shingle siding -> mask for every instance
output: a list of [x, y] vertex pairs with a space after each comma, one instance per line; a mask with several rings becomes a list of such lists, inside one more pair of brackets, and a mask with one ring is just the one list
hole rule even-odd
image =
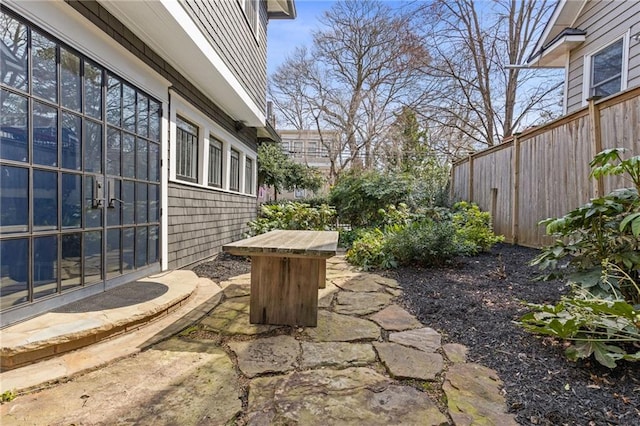
[[[252, 149], [257, 150], [257, 132], [255, 128], [244, 128], [240, 133], [235, 130], [235, 120], [230, 117], [161, 57], [142, 41], [118, 20], [95, 1], [82, 1], [66, 0], [68, 4], [125, 48], [135, 55], [172, 84], [172, 89], [186, 99], [205, 114]], [[233, 1], [211, 2], [203, 2], [198, 3], [227, 3], [239, 6]], [[266, 61], [264, 66], [266, 71]]]
[[[632, 27], [632, 34], [640, 30], [640, 2], [633, 0], [621, 1], [588, 1], [577, 20], [574, 26], [587, 31], [586, 40], [582, 45], [570, 52], [569, 74], [567, 90], [567, 107], [568, 113], [582, 108], [583, 90], [584, 62], [584, 57], [595, 52], [621, 36]], [[629, 47], [628, 88], [640, 86], [640, 43], [630, 39]]]
[[180, 268], [210, 257], [220, 252], [222, 245], [242, 238], [248, 230], [247, 223], [256, 218], [256, 198], [212, 190], [201, 189], [175, 183], [170, 183], [168, 192], [169, 202], [167, 218], [168, 222], [168, 234], [169, 268]]
[[239, 1], [232, 0], [220, 1], [182, 0], [184, 8], [201, 30], [215, 50], [256, 104], [262, 111], [266, 110], [266, 60], [267, 48], [266, 31], [267, 19], [266, 2], [259, 1], [259, 18], [255, 36], [250, 28]]

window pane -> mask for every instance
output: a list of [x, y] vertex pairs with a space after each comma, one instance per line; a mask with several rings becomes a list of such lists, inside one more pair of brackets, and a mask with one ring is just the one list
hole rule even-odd
[[28, 161], [28, 98], [14, 94], [5, 90], [0, 90], [0, 101], [1, 105], [0, 114], [0, 158], [8, 160], [21, 161], [25, 162]]
[[147, 203], [147, 184], [143, 183], [136, 183], [136, 206], [135, 211], [136, 219], [136, 223], [140, 224], [148, 222]]
[[123, 126], [126, 130], [131, 132], [135, 132], [136, 128], [135, 114], [136, 108], [136, 93], [134, 89], [126, 84], [123, 84], [122, 104], [123, 120]]
[[122, 85], [119, 79], [109, 75], [108, 80], [108, 86], [106, 104], [107, 112], [107, 119], [108, 123], [118, 127], [121, 127], [121, 115]]
[[79, 116], [72, 114], [62, 112], [62, 167], [68, 169], [77, 170], [81, 170], [81, 139], [81, 119]]
[[121, 172], [121, 134], [119, 130], [108, 126], [107, 135], [107, 174], [120, 176]]
[[[122, 209], [121, 186], [121, 181], [116, 179], [110, 179], [107, 185], [111, 185], [110, 192], [110, 196], [116, 199], [108, 205], [107, 214], [107, 226], [113, 226], [120, 225], [120, 214]], [[107, 203], [111, 202], [107, 199]]]
[[137, 134], [146, 137], [148, 136], [149, 120], [149, 111], [148, 98], [142, 94], [138, 93], [137, 100]]
[[34, 95], [48, 100], [52, 102], [57, 102], [57, 87], [56, 44], [44, 36], [32, 30], [32, 91]]
[[605, 80], [609, 79], [622, 73], [623, 39], [607, 47], [593, 56], [592, 58], [593, 64], [593, 86], [597, 85]]
[[253, 163], [251, 159], [246, 158], [245, 161], [245, 192], [249, 194], [253, 194]]
[[148, 176], [148, 168], [147, 170], [148, 162], [148, 143], [145, 139], [137, 138], [136, 161], [136, 178], [143, 180], [147, 180]]
[[85, 158], [84, 163], [85, 171], [100, 173], [102, 170], [102, 125], [98, 123], [89, 120], [85, 120], [84, 133], [84, 139], [85, 143], [84, 147], [85, 151]]
[[111, 229], [107, 231], [107, 242], [106, 265], [106, 271], [107, 279], [119, 275], [120, 271], [120, 261], [121, 257], [120, 248], [120, 229]]
[[0, 54], [1, 63], [0, 72], [2, 83], [20, 90], [27, 91], [28, 87], [28, 65], [27, 26], [10, 17], [0, 11], [0, 31], [3, 37], [3, 47]]
[[0, 286], [0, 308], [3, 309], [18, 305], [28, 301], [28, 239], [0, 240], [0, 277], [2, 281], [2, 286]]
[[77, 286], [81, 284], [81, 233], [75, 233], [73, 234], [67, 234], [62, 236], [62, 259], [60, 267], [61, 282], [62, 286], [62, 291], [64, 291]]
[[57, 172], [51, 172], [38, 170], [34, 170], [33, 175], [33, 224], [35, 230], [56, 229], [58, 225], [57, 213], [58, 209], [58, 197]]
[[122, 232], [122, 242], [123, 264], [123, 271], [134, 269], [134, 248], [135, 228], [124, 228]]
[[148, 263], [151, 264], [158, 261], [159, 234], [159, 226], [149, 226], [148, 249]]
[[2, 165], [0, 168], [1, 177], [0, 182], [0, 228], [3, 233], [18, 232], [22, 232], [27, 231], [28, 219], [28, 190], [29, 184], [28, 169], [24, 168], [12, 167]]
[[58, 249], [58, 236], [48, 236], [34, 239], [33, 260], [33, 274], [34, 299], [48, 295], [53, 294], [57, 292], [58, 267], [57, 259]]
[[150, 142], [149, 147], [149, 180], [153, 182], [160, 182], [159, 163], [159, 145]]
[[177, 130], [176, 131], [176, 173], [178, 177], [185, 178], [193, 181], [197, 180], [198, 148], [198, 128], [192, 124], [178, 117], [176, 121]]
[[230, 174], [230, 190], [239, 191], [239, 172], [240, 174], [239, 165], [239, 153], [232, 149], [231, 151]]
[[129, 181], [122, 181], [122, 199], [123, 201], [122, 206], [123, 214], [122, 216], [123, 224], [134, 224], [134, 195], [135, 187], [133, 182]]
[[124, 133], [122, 139], [122, 175], [125, 177], [135, 177], [135, 137], [127, 133]]
[[81, 225], [81, 202], [82, 198], [81, 189], [81, 175], [62, 173], [62, 228], [79, 228]]
[[61, 62], [61, 102], [64, 107], [77, 111], [81, 111], [81, 91], [80, 68], [80, 58], [74, 54], [62, 47], [60, 48]]
[[58, 126], [57, 121], [57, 109], [45, 105], [38, 102], [34, 102], [33, 109], [33, 163], [51, 166], [57, 166], [57, 160], [58, 142], [57, 131]]
[[85, 113], [95, 118], [100, 119], [102, 118], [102, 69], [90, 63], [85, 61], [84, 72], [84, 97]]
[[210, 138], [209, 161], [210, 161], [209, 168], [209, 184], [214, 186], [221, 187], [222, 183], [222, 144], [218, 141]]
[[159, 201], [160, 187], [159, 185], [149, 185], [148, 189], [149, 209], [149, 222], [159, 222], [159, 211], [160, 205]]
[[616, 93], [621, 90], [621, 76], [608, 81], [593, 88], [593, 95], [605, 97]]
[[136, 235], [135, 264], [136, 268], [138, 268], [147, 265], [147, 227], [137, 227], [136, 230]]
[[85, 270], [84, 279], [84, 283], [88, 284], [100, 281], [102, 274], [102, 233], [98, 231], [84, 233], [84, 264]]
[[95, 188], [95, 182], [98, 181], [104, 183], [102, 178], [98, 176], [84, 176], [84, 207], [85, 217], [84, 228], [102, 227], [102, 209], [94, 206], [95, 201], [98, 200], [98, 194], [94, 192]]
[[160, 127], [161, 125], [160, 118], [161, 120], [160, 111], [161, 105], [158, 103], [150, 100], [149, 115], [149, 139], [155, 142], [160, 142], [160, 137], [161, 131]]

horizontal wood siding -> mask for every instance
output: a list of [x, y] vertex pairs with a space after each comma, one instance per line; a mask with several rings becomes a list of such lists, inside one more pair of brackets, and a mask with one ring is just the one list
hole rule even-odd
[[[518, 244], [534, 247], [541, 247], [552, 242], [551, 238], [545, 235], [545, 228], [537, 224], [548, 217], [558, 217], [587, 202], [596, 195], [597, 182], [589, 177], [590, 171], [589, 163], [597, 152], [598, 148], [593, 136], [592, 119], [588, 109], [584, 108], [548, 124], [528, 131], [518, 136], [518, 144], [509, 142], [491, 149], [473, 154], [471, 158], [454, 164], [452, 171], [452, 195], [478, 203], [485, 211], [493, 209], [494, 229], [508, 238], [510, 234]], [[600, 118], [599, 138], [603, 149], [621, 147], [628, 149], [625, 157], [640, 155], [640, 87], [594, 103], [593, 115]], [[605, 194], [616, 188], [630, 186], [619, 177], [607, 177], [602, 180]], [[517, 171], [518, 180], [515, 186], [513, 165], [517, 163], [519, 167]], [[516, 145], [518, 150], [518, 161], [511, 161]], [[517, 197], [515, 205], [510, 204], [513, 200], [513, 193]], [[471, 182], [473, 187], [470, 195], [468, 189]]]
[[230, 0], [217, 1], [183, 0], [185, 9], [199, 27], [212, 46], [247, 92], [251, 98], [262, 111], [266, 111], [266, 63], [267, 45], [266, 32], [267, 20], [266, 1], [260, 1], [258, 24], [256, 28], [257, 34], [253, 33], [242, 9], [240, 1]]
[[170, 182], [168, 191], [169, 202], [167, 218], [168, 222], [168, 236], [169, 268], [173, 269], [183, 267], [208, 258], [220, 252], [222, 245], [241, 239], [248, 230], [247, 223], [256, 218], [256, 199], [251, 197], [204, 189], [195, 188]]
[[[572, 112], [584, 107], [582, 102], [584, 65], [584, 57], [597, 51], [622, 35], [631, 28], [631, 36], [640, 30], [640, 1], [631, 0], [623, 1], [616, 0], [602, 1], [587, 1], [574, 26], [587, 31], [585, 42], [570, 53], [569, 74], [567, 90], [567, 111]], [[640, 86], [640, 43], [630, 39], [629, 47], [628, 88]]]

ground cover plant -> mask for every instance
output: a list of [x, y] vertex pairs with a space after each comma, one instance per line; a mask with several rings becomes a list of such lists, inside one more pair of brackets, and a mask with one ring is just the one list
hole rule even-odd
[[590, 164], [592, 168], [591, 176], [595, 178], [611, 175], [620, 175], [628, 179], [633, 186], [616, 190], [607, 195], [596, 198], [559, 218], [546, 220], [547, 233], [558, 238], [556, 242], [542, 251], [533, 264], [552, 271], [551, 276], [565, 276], [573, 291], [555, 305], [529, 305], [534, 311], [524, 316], [521, 320], [523, 327], [532, 332], [556, 337], [571, 342], [566, 349], [566, 356], [572, 360], [587, 358], [593, 355], [600, 364], [615, 369], [618, 360], [640, 361], [640, 156], [624, 159], [622, 149], [610, 149], [599, 153]]

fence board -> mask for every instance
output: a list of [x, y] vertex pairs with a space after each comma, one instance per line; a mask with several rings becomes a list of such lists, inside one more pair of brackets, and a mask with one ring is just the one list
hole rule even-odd
[[[615, 147], [625, 147], [628, 151], [625, 155], [640, 155], [640, 87], [602, 101], [596, 101], [590, 111], [586, 108], [541, 127], [525, 132], [518, 136], [518, 143], [511, 142], [473, 154], [469, 159], [454, 163], [452, 171], [452, 194], [455, 199], [463, 199], [475, 202], [484, 210], [492, 212], [495, 232], [506, 236], [506, 240], [533, 247], [541, 247], [552, 242], [538, 222], [549, 217], [558, 217], [586, 202], [595, 195], [597, 187], [589, 176], [590, 171], [589, 164], [595, 153], [591, 114], [599, 114], [600, 126], [596, 126], [604, 149]], [[604, 194], [615, 188], [630, 185], [619, 177], [604, 178]], [[518, 165], [517, 174], [513, 166]]]

